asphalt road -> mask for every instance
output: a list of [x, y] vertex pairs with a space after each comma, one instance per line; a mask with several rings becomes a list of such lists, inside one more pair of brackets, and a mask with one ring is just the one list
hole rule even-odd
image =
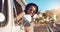
[[[52, 32], [53, 31], [53, 32], [60, 32], [60, 25], [56, 24], [56, 27], [53, 27], [52, 25], [50, 25], [50, 28], [46, 27], [46, 26], [36, 26], [34, 27], [34, 32]], [[52, 28], [50, 29], [50, 28]], [[51, 31], [51, 30], [53, 30]]]

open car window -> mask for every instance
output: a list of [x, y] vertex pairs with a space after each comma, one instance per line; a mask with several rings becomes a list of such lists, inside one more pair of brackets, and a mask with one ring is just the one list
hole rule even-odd
[[12, 1], [14, 2], [13, 11], [14, 19], [17, 19], [13, 21], [15, 22], [13, 23], [18, 24], [19, 21], [17, 17], [18, 17], [18, 16], [23, 10], [22, 11], [22, 7], [16, 0]]

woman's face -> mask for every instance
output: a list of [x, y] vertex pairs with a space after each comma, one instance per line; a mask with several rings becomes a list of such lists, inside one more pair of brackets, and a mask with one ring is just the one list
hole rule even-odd
[[36, 7], [34, 6], [32, 6], [28, 9], [27, 14], [28, 14], [32, 16], [36, 13]]

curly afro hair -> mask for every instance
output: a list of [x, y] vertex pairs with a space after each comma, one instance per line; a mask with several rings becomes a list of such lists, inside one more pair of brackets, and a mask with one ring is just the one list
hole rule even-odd
[[38, 6], [37, 5], [33, 3], [30, 3], [26, 5], [25, 10], [26, 15], [27, 13], [27, 11], [31, 6], [35, 6], [36, 7], [36, 11], [35, 15], [38, 11]]

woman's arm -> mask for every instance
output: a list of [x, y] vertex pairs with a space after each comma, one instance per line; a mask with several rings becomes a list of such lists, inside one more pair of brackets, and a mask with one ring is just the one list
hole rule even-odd
[[[17, 14], [17, 20], [19, 20], [24, 16], [25, 12], [21, 12], [18, 16]], [[16, 21], [16, 17], [15, 16], [14, 21]]]

